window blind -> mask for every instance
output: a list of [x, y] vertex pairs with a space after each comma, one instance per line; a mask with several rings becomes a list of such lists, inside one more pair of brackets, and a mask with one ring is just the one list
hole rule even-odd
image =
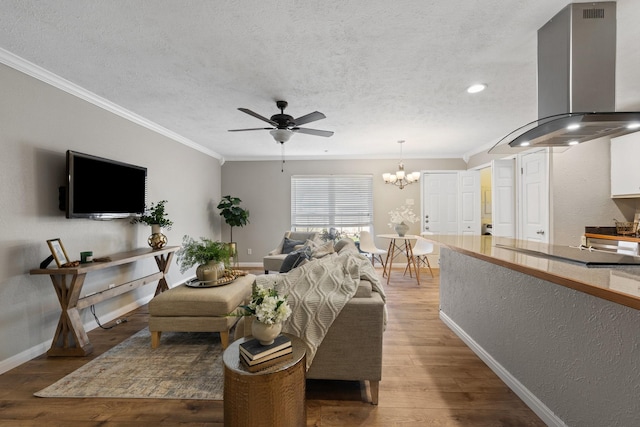
[[293, 175], [291, 179], [291, 217], [292, 227], [297, 228], [360, 227], [373, 226], [373, 175]]

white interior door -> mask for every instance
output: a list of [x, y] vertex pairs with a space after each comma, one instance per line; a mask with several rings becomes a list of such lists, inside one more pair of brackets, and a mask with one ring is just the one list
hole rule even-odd
[[516, 199], [515, 201], [516, 190], [515, 159], [492, 160], [492, 235], [513, 238], [516, 236]]
[[521, 202], [520, 217], [522, 218], [520, 230], [521, 234], [518, 238], [526, 240], [531, 240], [549, 243], [549, 188], [548, 165], [548, 154], [546, 150], [542, 150], [537, 152], [521, 155], [521, 192], [522, 198]]
[[477, 170], [459, 172], [459, 184], [460, 198], [459, 223], [460, 227], [459, 232], [464, 235], [468, 234], [477, 235], [481, 235], [481, 215], [480, 172]]
[[423, 178], [423, 207], [422, 230], [431, 232], [435, 234], [458, 234], [458, 229], [457, 209], [458, 189], [458, 177], [457, 173], [426, 173]]

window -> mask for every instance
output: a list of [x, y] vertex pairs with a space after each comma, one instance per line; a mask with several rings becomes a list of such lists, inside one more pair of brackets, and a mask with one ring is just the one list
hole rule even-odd
[[362, 230], [371, 230], [373, 223], [373, 175], [294, 175], [291, 179], [291, 220], [293, 229], [301, 231], [320, 231], [335, 228], [343, 235], [352, 236]]

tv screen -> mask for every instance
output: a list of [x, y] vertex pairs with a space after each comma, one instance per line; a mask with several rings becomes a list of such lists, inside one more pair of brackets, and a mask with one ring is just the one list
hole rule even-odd
[[147, 169], [143, 167], [68, 150], [66, 160], [67, 174], [66, 203], [66, 218], [81, 218], [104, 219], [124, 218], [142, 214], [145, 208], [146, 192], [146, 181]]

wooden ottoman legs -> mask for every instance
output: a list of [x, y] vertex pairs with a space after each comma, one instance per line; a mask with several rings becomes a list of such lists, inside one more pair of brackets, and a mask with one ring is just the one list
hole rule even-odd
[[[156, 348], [160, 345], [161, 331], [151, 331], [151, 344], [152, 348]], [[229, 330], [224, 331], [219, 331], [223, 350], [227, 348], [229, 344]]]

